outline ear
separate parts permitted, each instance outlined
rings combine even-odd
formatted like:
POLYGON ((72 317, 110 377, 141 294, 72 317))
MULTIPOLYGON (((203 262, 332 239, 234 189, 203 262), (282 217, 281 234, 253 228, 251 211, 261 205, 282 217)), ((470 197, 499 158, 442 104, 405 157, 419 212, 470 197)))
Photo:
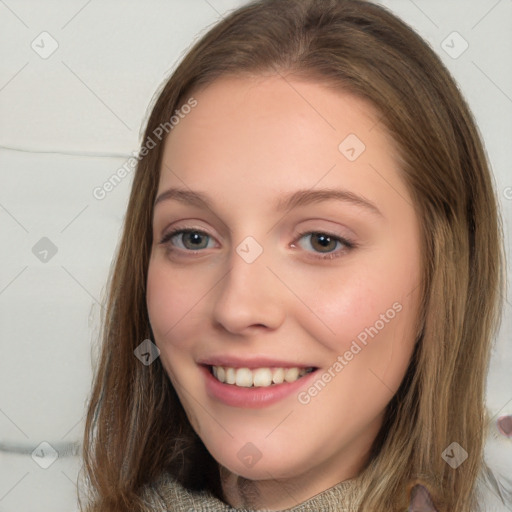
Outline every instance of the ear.
POLYGON ((433 504, 429 493, 425 487, 421 485, 416 485, 411 492, 411 502, 409 506, 408 512, 437 512, 433 504))

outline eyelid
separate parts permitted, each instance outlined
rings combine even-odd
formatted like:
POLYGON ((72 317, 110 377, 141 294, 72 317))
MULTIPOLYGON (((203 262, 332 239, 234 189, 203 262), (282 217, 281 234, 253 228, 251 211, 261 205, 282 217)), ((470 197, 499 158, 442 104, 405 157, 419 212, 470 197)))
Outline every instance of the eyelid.
MULTIPOLYGON (((192 232, 198 233, 204 236, 207 236, 212 239, 215 239, 215 237, 203 229, 194 227, 181 226, 176 228, 173 228, 168 232, 163 235, 162 236, 159 243, 164 244, 169 243, 172 238, 177 235, 185 233, 192 232)), ((204 249, 198 251, 186 250, 187 253, 192 253, 192 254, 203 251, 204 249)), ((184 251, 183 250, 178 248, 178 250, 184 251)))
POLYGON ((358 247, 358 244, 352 239, 337 233, 332 232, 329 230, 324 230, 320 229, 318 230, 310 229, 299 232, 295 237, 295 240, 292 244, 293 246, 306 235, 319 234, 326 235, 330 238, 345 245, 345 248, 339 249, 335 251, 331 251, 326 253, 305 251, 313 257, 311 258, 322 260, 331 260, 344 255, 350 251, 358 247))
MULTIPOLYGON (((294 237, 294 239, 290 246, 295 247, 298 242, 307 235, 320 234, 324 235, 344 245, 344 248, 324 253, 318 252, 305 251, 309 256, 307 257, 319 260, 331 260, 341 256, 345 255, 352 250, 358 247, 358 244, 352 239, 337 233, 334 233, 329 230, 323 230, 319 229, 315 230, 309 229, 297 233, 294 237)), ((207 248, 196 250, 182 249, 170 245, 171 239, 175 236, 182 234, 193 232, 201 234, 215 240, 214 236, 202 229, 194 227, 181 226, 172 229, 161 238, 160 244, 166 244, 169 246, 168 250, 190 256, 196 256, 207 248)))

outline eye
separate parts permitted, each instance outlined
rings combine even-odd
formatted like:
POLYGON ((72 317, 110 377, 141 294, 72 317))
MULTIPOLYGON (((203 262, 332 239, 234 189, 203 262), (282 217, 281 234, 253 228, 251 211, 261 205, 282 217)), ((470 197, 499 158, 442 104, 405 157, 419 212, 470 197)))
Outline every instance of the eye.
MULTIPOLYGON (((306 251, 310 248, 318 254, 313 254, 312 257, 320 259, 333 259, 341 256, 356 247, 355 243, 343 237, 331 233, 316 231, 301 232, 295 241, 310 238, 310 242, 306 243, 306 251)), ((204 249, 212 248, 213 246, 208 243, 214 240, 209 234, 201 230, 190 228, 177 228, 164 235, 160 243, 168 246, 171 251, 178 249, 184 252, 195 253, 204 249)), ((292 247, 296 246, 294 241, 292 247)), ((304 248, 303 244, 298 245, 304 248)))
POLYGON ((176 229, 164 235, 160 243, 163 244, 168 244, 173 250, 173 246, 177 246, 177 248, 186 251, 194 251, 208 248, 208 239, 211 239, 210 235, 203 231, 195 229, 188 228, 184 229, 176 229))
MULTIPOLYGON (((313 256, 314 257, 322 259, 333 259, 339 257, 353 249, 357 245, 353 242, 340 236, 329 233, 316 231, 307 231, 299 234, 297 240, 310 237, 310 241, 306 245, 319 253, 313 256)), ((295 243, 291 245, 295 248, 295 243)))

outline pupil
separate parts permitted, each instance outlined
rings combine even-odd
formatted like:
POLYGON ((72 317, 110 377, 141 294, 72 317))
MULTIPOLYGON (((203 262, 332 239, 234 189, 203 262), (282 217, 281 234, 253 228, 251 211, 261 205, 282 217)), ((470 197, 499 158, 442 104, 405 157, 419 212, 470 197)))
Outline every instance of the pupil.
POLYGON ((189 238, 189 242, 193 245, 200 246, 201 244, 201 239, 202 235, 196 232, 189 232, 188 234, 189 238))
POLYGON ((318 234, 315 234, 314 239, 315 240, 319 243, 322 248, 329 248, 329 244, 333 243, 330 237, 320 233, 321 234, 316 233, 318 234))

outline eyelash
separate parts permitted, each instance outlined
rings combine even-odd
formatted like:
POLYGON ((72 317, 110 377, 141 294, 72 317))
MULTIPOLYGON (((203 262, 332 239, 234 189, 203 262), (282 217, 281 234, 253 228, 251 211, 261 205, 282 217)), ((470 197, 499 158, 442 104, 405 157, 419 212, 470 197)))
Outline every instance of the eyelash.
MULTIPOLYGON (((297 234, 294 244, 306 235, 311 235, 316 234, 325 235, 335 241, 343 244, 346 248, 337 250, 336 252, 332 251, 321 256, 311 256, 314 258, 322 260, 331 260, 341 256, 344 254, 357 247, 356 243, 350 240, 332 233, 321 231, 304 231, 297 234)), ((190 228, 177 228, 164 235, 159 244, 168 244, 169 251, 173 252, 177 251, 184 251, 188 253, 197 254, 204 250, 203 249, 196 251, 185 249, 175 249, 170 243, 171 239, 178 234, 195 233, 212 238, 209 234, 202 230, 190 228)))

